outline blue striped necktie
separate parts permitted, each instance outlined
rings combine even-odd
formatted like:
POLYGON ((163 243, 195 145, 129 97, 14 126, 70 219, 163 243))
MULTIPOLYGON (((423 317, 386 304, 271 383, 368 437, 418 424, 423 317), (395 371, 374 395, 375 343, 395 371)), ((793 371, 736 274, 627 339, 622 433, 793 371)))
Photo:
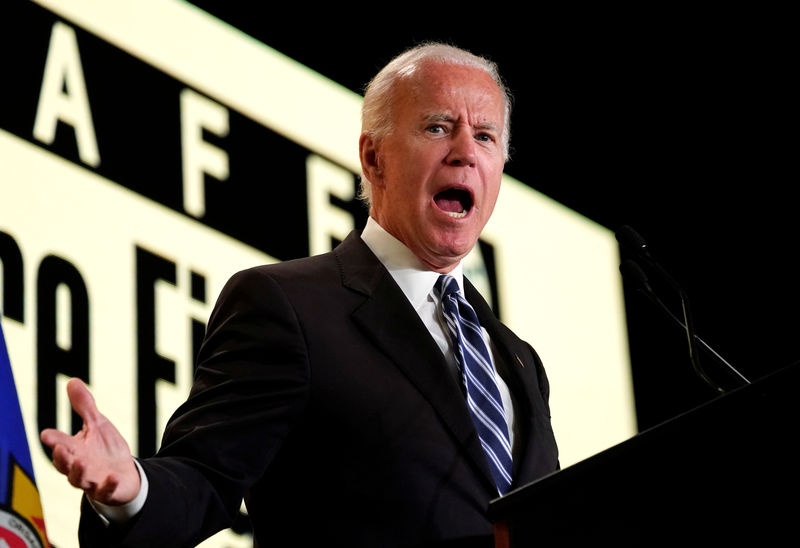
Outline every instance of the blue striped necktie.
POLYGON ((442 302, 442 312, 453 344, 456 361, 461 372, 466 390, 467 404, 491 469, 498 491, 502 495, 508 491, 512 477, 512 457, 507 424, 502 401, 495 377, 489 350, 483 338, 481 328, 473 308, 459 292, 457 281, 450 275, 440 275, 434 287, 434 293, 442 302))

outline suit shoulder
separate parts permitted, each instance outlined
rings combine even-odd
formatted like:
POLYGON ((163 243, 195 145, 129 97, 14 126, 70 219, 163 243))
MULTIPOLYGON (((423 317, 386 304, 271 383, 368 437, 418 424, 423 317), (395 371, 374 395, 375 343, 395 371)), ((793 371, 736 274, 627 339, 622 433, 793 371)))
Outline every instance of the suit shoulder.
POLYGON ((260 279, 268 278, 274 281, 305 279, 319 279, 325 274, 337 271, 337 263, 331 251, 324 254, 250 267, 234 273, 230 278, 230 283, 256 283, 260 279))

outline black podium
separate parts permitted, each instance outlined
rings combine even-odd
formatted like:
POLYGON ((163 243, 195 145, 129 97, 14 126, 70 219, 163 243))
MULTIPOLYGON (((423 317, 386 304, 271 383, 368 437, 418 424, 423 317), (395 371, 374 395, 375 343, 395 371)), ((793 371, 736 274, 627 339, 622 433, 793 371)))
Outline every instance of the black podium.
POLYGON ((735 545, 771 546, 796 545, 800 532, 800 466, 797 447, 800 440, 800 366, 793 365, 726 394, 589 458, 514 491, 490 503, 489 514, 495 525, 498 548, 601 545, 606 546, 718 546, 729 542, 735 545))

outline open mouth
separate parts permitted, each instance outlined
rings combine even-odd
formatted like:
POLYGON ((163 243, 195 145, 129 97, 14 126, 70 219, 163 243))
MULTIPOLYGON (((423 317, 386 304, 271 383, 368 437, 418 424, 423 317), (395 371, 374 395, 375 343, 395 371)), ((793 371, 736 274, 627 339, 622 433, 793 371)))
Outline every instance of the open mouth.
POLYGON ((461 218, 465 217, 473 206, 473 200, 471 195, 467 190, 455 188, 450 188, 438 193, 434 196, 434 200, 440 210, 454 218, 461 218))

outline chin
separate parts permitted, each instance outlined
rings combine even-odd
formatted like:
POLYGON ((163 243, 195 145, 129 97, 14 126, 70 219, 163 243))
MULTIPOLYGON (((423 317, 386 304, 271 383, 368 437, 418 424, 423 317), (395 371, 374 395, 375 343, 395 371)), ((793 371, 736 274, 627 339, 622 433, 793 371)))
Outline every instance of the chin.
POLYGON ((437 255, 440 257, 444 257, 448 258, 452 261, 456 262, 460 260, 470 252, 478 239, 468 239, 463 241, 453 241, 441 242, 436 248, 438 252, 437 255))

